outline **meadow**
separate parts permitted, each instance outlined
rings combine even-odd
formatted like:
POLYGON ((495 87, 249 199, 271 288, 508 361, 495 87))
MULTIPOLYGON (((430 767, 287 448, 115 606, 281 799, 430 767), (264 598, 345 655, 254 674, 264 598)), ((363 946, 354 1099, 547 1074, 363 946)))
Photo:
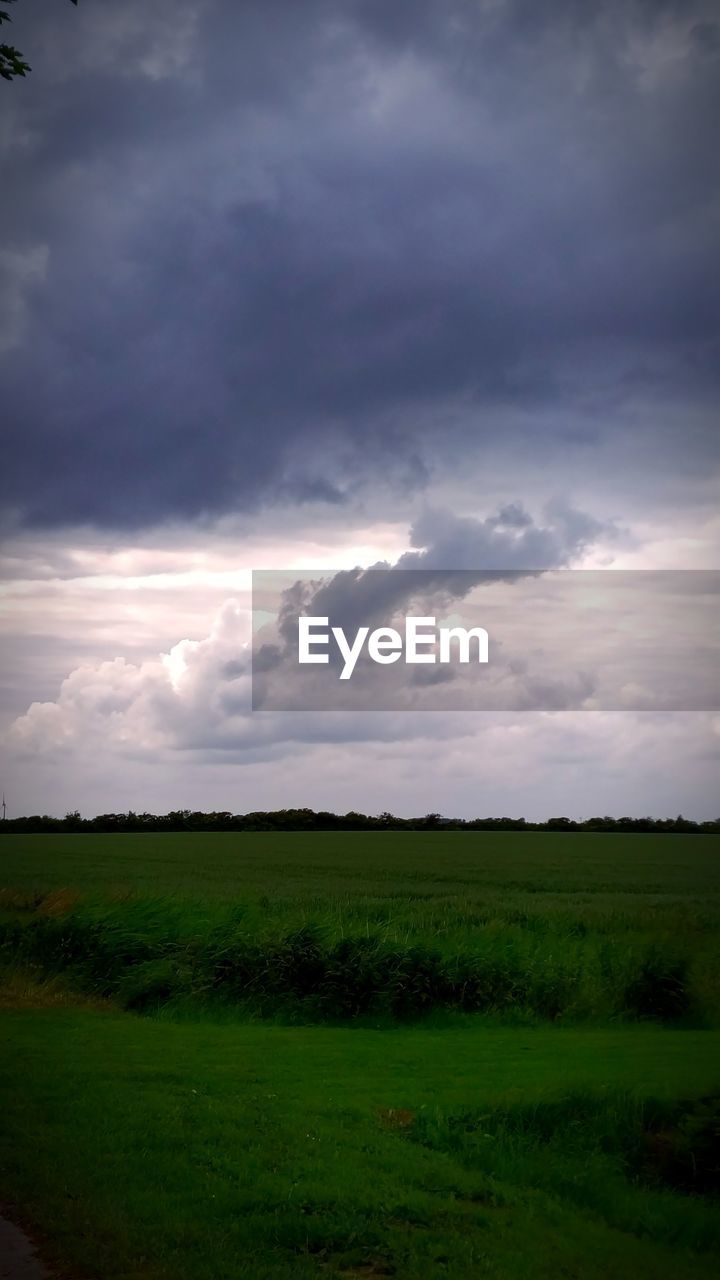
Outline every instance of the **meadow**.
POLYGON ((41 1235, 46 1257, 66 1275, 104 1280, 213 1280, 228 1277, 372 1276, 697 1277, 711 1276, 720 1239, 720 1015, 719 966, 720 842, 715 836, 440 831, 6 836, 0 842, 0 1024, 3 1028, 0 1199, 41 1235))

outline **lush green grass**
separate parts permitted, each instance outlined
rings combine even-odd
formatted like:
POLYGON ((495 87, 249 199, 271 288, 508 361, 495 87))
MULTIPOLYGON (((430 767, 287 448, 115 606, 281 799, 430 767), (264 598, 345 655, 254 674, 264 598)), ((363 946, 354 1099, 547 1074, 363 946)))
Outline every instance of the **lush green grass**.
POLYGON ((0 1151, 0 1178, 52 1242, 63 1263, 109 1280, 230 1280, 230 1276, 287 1277, 348 1275, 547 1277, 710 1277, 720 1224, 709 1203, 635 1181, 622 1153, 627 1131, 642 1124, 643 1110, 632 1097, 702 1095, 714 1085, 718 1035, 645 1029, 615 1031, 403 1030, 389 1031, 169 1023, 117 1014, 55 1009, 5 1013, 12 1049, 1 1065, 4 1122, 0 1151), (586 1108, 594 1097, 594 1122, 583 1141, 547 1143, 547 1134, 527 1126, 528 1104, 535 1104, 540 1122, 550 1099, 562 1099, 566 1120, 586 1108), (457 1116, 465 1135, 477 1134, 466 1118, 491 1115, 500 1106, 505 1120, 482 1144, 457 1141, 457 1116), (522 1139, 507 1124, 517 1106, 526 1124, 522 1139))
POLYGON ((695 1025, 720 1025, 718 922, 719 842, 712 837, 520 833, 387 833, 7 837, 2 843, 5 922, 0 931, 3 950, 52 971, 64 968, 84 991, 114 997, 131 1009, 151 1009, 169 1001, 226 1001, 305 1020, 357 1017, 414 1017, 441 1008, 571 1020, 648 1016, 695 1025))
POLYGON ((79 991, 116 1000, 125 1008, 142 1012, 228 1007, 299 1021, 415 1019, 441 1010, 577 1022, 641 1017, 696 1026, 720 1023, 720 1009, 714 982, 717 942, 704 928, 682 939, 658 926, 631 934, 624 927, 614 936, 582 927, 582 919, 531 917, 529 922, 491 913, 476 925, 442 938, 411 927, 340 928, 333 920, 293 920, 240 906, 201 905, 167 899, 140 899, 72 904, 53 897, 0 923, 0 958, 8 968, 19 963, 46 974, 62 973, 79 991))
POLYGON ((717 981, 720 850, 714 837, 514 833, 370 833, 9 837, 0 841, 0 930, 5 964, 0 991, 0 1030, 9 1051, 1 1057, 0 1196, 48 1238, 47 1250, 77 1280, 179 1280, 396 1275, 407 1280, 454 1277, 698 1280, 713 1274, 720 1229, 712 1192, 718 1158, 717 1108, 692 1102, 719 1092, 720 1000, 717 981))

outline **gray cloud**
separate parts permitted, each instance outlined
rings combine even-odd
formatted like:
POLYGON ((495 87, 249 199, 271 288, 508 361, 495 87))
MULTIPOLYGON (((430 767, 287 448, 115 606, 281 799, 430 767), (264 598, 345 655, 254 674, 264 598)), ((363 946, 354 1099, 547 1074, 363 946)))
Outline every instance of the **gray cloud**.
MULTIPOLYGON (((673 413, 677 427, 716 396, 718 321, 713 275, 717 173, 713 124, 720 108, 717 25, 711 4, 431 3, 217 3, 61 12, 45 0, 17 26, 35 68, 27 83, 13 86, 2 233, 14 270, 10 304, 0 329, 13 335, 1 367, 7 438, 2 484, 10 516, 38 526, 83 522, 124 528, 251 508, 269 500, 341 502, 379 473, 422 486, 437 459, 496 444, 496 415, 515 410, 508 430, 535 461, 568 433, 593 445, 627 414, 644 424, 647 466, 653 467, 654 408, 673 413), (15 268, 42 261, 46 275, 15 268)), ((698 430, 692 464, 704 474, 714 449, 710 430, 698 430)))
POLYGON ((716 649, 711 638, 716 624, 717 575, 697 573, 550 572, 573 564, 600 537, 612 537, 616 530, 559 502, 550 503, 540 524, 518 503, 508 504, 483 520, 428 509, 412 530, 411 541, 418 549, 402 554, 394 565, 380 561, 369 568, 294 577, 293 571, 261 572, 253 576, 254 617, 252 695, 254 710, 327 711, 489 709, 709 709, 717 704, 716 649), (473 664, 444 672, 397 664, 378 667, 363 648, 355 659, 352 682, 337 680, 345 662, 338 645, 330 641, 324 666, 298 664, 298 617, 324 618, 329 628, 341 628, 350 642, 361 628, 392 627, 403 633, 406 614, 441 619, 450 612, 453 625, 489 627, 492 638, 490 664, 481 670, 473 664))
MULTIPOLYGON (((460 517, 447 510, 426 509, 409 531, 413 550, 402 554, 394 565, 382 560, 366 568, 339 571, 319 584, 300 581, 285 591, 277 629, 287 651, 296 649, 298 614, 330 617, 334 623, 353 633, 359 626, 387 620, 412 600, 434 601, 437 607, 465 597, 475 586, 488 579, 510 581, 539 571, 567 566, 601 535, 614 536, 614 527, 556 501, 547 505, 544 522, 538 524, 520 503, 509 503, 484 519, 460 517)), ((271 644, 266 651, 258 650, 253 658, 257 669, 271 669, 283 663, 287 653, 271 644)))
MULTIPOLYGON (((717 674, 718 573, 573 570, 547 571, 409 570, 377 569, 327 576, 321 583, 309 577, 287 589, 288 572, 258 574, 254 580, 255 621, 252 684, 253 708, 274 711, 541 710, 709 710, 720 707, 717 674), (401 655, 405 615, 420 616, 426 629, 433 626, 486 627, 489 638, 489 658, 481 668, 473 660, 444 672, 407 665, 401 655), (302 614, 310 616, 325 639, 323 665, 302 665, 298 660, 298 618, 302 614), (363 638, 377 624, 395 629, 396 660, 378 667, 368 654, 363 638), (351 659, 352 679, 347 679, 336 628, 342 628, 348 647, 358 637, 359 648, 351 659)), ((437 663, 437 639, 425 662, 437 663)))

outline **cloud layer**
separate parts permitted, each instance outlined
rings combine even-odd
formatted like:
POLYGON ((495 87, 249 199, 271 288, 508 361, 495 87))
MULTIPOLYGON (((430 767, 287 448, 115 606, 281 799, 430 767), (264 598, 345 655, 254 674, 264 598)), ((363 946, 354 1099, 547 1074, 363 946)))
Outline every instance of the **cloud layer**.
MULTIPOLYGON (((14 727, 3 783, 24 808, 296 804, 457 812, 678 811, 712 817, 714 732, 703 717, 536 717, 476 721, 466 716, 249 715, 247 581, 250 567, 396 565, 388 605, 404 603, 403 569, 447 574, 584 564, 684 568, 717 565, 719 312, 715 285, 720 191, 715 122, 720 114, 720 25, 715 0, 546 0, 123 0, 123 4, 19 0, 12 32, 33 73, 1 90, 0 368, 4 446, 0 480, 6 647, 0 715, 14 727)), ((350 610, 371 604, 351 571, 329 588, 350 610)))
POLYGON ((717 388, 718 308, 710 265, 717 243, 717 164, 713 122, 720 110, 720 26, 709 2, 572 5, 567 0, 380 4, 364 0, 285 2, 125 5, 69 13, 45 0, 17 31, 33 54, 33 77, 13 89, 6 149, 12 180, 3 203, 3 260, 12 280, 0 329, 5 337, 4 404, 9 437, 1 479, 9 515, 41 526, 83 522, 126 528, 253 507, 263 500, 346 502, 380 472, 422 489, 451 451, 458 463, 475 447, 497 450, 499 429, 540 458, 567 442, 631 429, 644 437, 649 467, 659 407, 696 436, 683 464, 700 473, 715 450, 708 413, 717 388))

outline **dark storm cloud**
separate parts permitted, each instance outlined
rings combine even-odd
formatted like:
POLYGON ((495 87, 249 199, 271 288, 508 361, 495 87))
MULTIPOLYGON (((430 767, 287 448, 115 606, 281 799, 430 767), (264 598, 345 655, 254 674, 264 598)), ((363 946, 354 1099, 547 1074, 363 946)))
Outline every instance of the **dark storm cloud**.
MULTIPOLYGON (((221 3, 63 7, 45 0, 15 24, 33 66, 32 78, 2 90, 10 115, 2 259, 8 301, 0 327, 6 448, 2 484, 10 512, 39 526, 81 521, 126 527, 251 507, 264 500, 341 502, 359 475, 413 474, 421 485, 434 458, 492 438, 495 410, 520 410, 528 456, 542 457, 549 445, 547 415, 555 408, 580 436, 595 437, 623 404, 649 423, 656 405, 675 406, 679 420, 712 395, 718 350, 717 306, 711 264, 717 244, 715 119, 720 111, 718 27, 711 4, 526 3, 221 3)), ((711 441, 700 435, 695 465, 705 468, 711 441)))

